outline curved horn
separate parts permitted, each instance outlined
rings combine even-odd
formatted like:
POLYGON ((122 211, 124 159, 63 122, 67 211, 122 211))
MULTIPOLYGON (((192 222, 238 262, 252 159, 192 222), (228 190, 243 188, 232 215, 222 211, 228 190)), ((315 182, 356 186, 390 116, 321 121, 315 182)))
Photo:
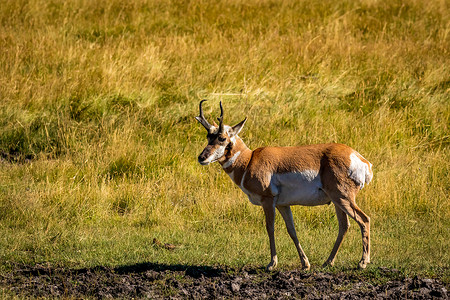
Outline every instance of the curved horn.
POLYGON ((223 117, 223 107, 221 101, 220 102, 220 106, 221 114, 219 118, 217 118, 219 122, 219 133, 223 133, 224 132, 223 117))
POLYGON ((208 132, 209 133, 211 132, 213 127, 206 119, 203 114, 202 103, 208 100, 205 99, 203 100, 201 100, 199 104, 199 116, 195 117, 205 128, 208 132))

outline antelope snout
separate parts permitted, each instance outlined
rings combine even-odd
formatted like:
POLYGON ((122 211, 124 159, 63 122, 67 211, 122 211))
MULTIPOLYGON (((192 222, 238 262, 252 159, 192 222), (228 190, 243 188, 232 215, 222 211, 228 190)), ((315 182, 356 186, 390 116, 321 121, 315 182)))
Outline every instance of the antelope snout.
POLYGON ((208 157, 203 153, 199 155, 198 158, 198 162, 202 165, 208 165, 210 163, 207 159, 208 157))

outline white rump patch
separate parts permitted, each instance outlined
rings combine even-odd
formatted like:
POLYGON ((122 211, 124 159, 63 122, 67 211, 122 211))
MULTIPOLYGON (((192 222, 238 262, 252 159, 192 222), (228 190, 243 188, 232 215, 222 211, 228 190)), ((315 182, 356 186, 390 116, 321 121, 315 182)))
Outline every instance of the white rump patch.
POLYGON ((370 170, 370 166, 364 162, 354 153, 353 152, 350 156, 351 163, 350 164, 348 172, 348 176, 356 182, 360 187, 361 190, 367 182, 367 184, 371 181, 372 177, 372 173, 370 170))

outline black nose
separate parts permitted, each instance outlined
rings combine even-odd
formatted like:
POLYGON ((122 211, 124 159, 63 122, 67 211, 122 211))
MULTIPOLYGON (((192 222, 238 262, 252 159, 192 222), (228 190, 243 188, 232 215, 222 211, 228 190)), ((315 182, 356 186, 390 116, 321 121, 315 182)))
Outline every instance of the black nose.
POLYGON ((203 153, 198 156, 198 161, 201 162, 205 160, 206 159, 206 155, 204 155, 203 153))
POLYGON ((203 156, 205 155, 200 155, 198 158, 198 162, 202 165, 207 165, 210 163, 206 162, 205 162, 207 158, 208 157, 203 156))

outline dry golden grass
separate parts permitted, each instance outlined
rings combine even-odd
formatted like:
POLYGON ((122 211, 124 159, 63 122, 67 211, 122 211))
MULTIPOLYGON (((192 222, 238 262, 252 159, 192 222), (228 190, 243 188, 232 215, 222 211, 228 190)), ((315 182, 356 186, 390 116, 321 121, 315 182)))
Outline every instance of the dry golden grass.
MULTIPOLYGON (((3 1, 0 10, 0 154, 0 261, 32 263, 46 261, 67 266, 116 265, 146 261, 187 264, 265 265, 269 253, 261 209, 252 205, 217 166, 201 167, 195 160, 206 141, 203 130, 194 120, 200 98, 211 99, 204 111, 210 119, 218 115, 218 100, 224 101, 226 123, 233 124, 249 116, 241 136, 252 149, 266 145, 295 145, 326 142, 342 142, 358 150, 375 165, 375 179, 359 196, 358 203, 373 219, 373 265, 394 267, 413 273, 429 272, 448 277, 449 219, 449 77, 449 9, 445 1, 117 1, 3 1), (152 246, 153 237, 182 246, 178 250, 170 252, 152 246)), ((328 206, 311 208, 297 207, 294 213, 302 245, 314 266, 321 264, 329 253, 337 233, 334 209, 328 206)), ((355 265, 360 253, 360 236, 354 223, 337 259, 338 266, 345 268, 355 265)), ((279 218, 276 229, 282 266, 295 266, 300 262, 279 218)))

